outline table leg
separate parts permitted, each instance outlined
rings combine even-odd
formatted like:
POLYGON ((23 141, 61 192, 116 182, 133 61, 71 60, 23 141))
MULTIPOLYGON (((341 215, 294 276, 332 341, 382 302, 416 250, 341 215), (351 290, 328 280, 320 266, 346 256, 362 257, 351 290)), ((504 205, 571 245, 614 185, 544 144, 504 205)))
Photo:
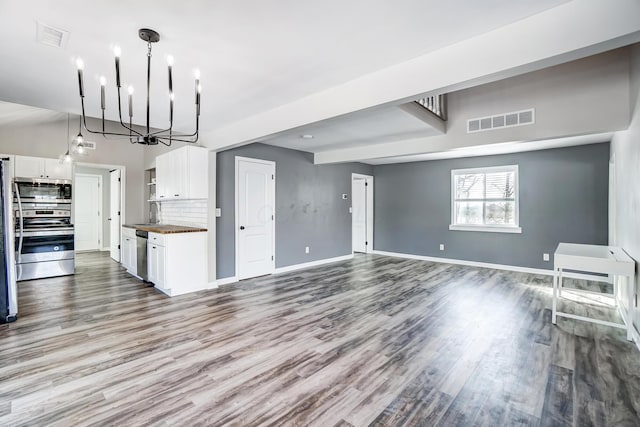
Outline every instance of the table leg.
POLYGON ((557 321, 556 315, 557 305, 557 296, 558 274, 558 270, 556 269, 554 270, 553 281, 553 288, 552 309, 552 323, 555 325, 557 321))
POLYGON ((558 268, 559 273, 558 280, 558 297, 561 298, 562 296, 563 277, 563 272, 561 267, 559 270, 558 268))
POLYGON ((633 341, 633 315, 634 315, 633 311, 635 296, 635 277, 632 273, 632 275, 626 277, 627 280, 628 298, 627 317, 626 315, 627 323, 627 341, 633 341))

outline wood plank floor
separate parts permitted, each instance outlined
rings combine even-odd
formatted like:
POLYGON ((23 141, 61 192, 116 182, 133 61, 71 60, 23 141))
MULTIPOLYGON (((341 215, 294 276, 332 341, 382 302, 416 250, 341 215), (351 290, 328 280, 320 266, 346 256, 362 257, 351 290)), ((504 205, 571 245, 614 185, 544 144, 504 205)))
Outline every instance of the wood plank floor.
MULTIPOLYGON (((209 291, 169 298, 129 276, 104 254, 79 254, 76 276, 19 283, 19 321, 0 327, 0 425, 298 425, 338 426, 435 425, 449 426, 548 425, 640 425, 640 352, 625 340, 623 331, 560 318, 557 327, 550 324, 551 277, 368 255, 322 267, 255 279, 209 291)), ((562 309, 584 312, 585 308, 568 301, 562 309)), ((615 318, 611 309, 594 307, 604 317, 615 318)))

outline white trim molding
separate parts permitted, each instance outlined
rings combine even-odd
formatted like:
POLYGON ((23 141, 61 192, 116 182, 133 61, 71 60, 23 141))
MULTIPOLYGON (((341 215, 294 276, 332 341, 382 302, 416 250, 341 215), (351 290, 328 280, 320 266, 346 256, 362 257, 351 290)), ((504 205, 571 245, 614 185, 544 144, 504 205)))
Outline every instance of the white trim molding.
POLYGON ((314 267, 326 264, 348 260, 353 259, 354 255, 352 253, 347 255, 341 256, 323 259, 318 260, 299 264, 289 265, 290 266, 279 267, 275 269, 275 274, 279 274, 288 272, 298 270, 314 267))
POLYGON ((479 226, 471 225, 459 225, 449 224, 449 230, 456 231, 465 231, 486 232, 509 233, 522 233, 522 227, 506 226, 497 226, 477 225, 479 226))
MULTIPOLYGON (((553 269, 541 269, 517 266, 490 263, 464 260, 426 256, 374 250, 373 253, 378 255, 426 261, 449 264, 477 267, 526 273, 553 276, 554 272, 553 269)), ((564 277, 584 280, 593 280, 611 283, 611 277, 600 276, 578 273, 568 273, 563 274, 564 277)))
POLYGON ((519 226, 519 167, 516 163, 515 165, 509 165, 456 169, 451 169, 451 192, 450 196, 451 210, 451 218, 449 230, 462 231, 496 232, 507 233, 522 233, 522 229, 519 226), (484 189, 484 198, 456 199, 456 176, 463 175, 499 173, 501 172, 513 172, 514 176, 514 180, 513 184, 514 190, 513 202, 514 204, 514 219, 515 224, 488 224, 484 223, 486 219, 485 211, 487 202, 496 201, 510 201, 510 198, 497 199, 486 197, 486 182, 484 189), (456 223, 456 203, 465 201, 476 202, 481 202, 483 207, 482 210, 483 224, 464 224, 456 223))

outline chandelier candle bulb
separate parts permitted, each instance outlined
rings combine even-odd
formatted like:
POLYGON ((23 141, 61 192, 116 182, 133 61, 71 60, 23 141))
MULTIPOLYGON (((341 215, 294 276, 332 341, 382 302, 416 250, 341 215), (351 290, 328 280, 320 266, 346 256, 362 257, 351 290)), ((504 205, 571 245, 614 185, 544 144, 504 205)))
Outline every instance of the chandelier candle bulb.
POLYGON ((78 58, 76 62, 78 72, 79 90, 80 97, 83 98, 84 96, 83 72, 84 64, 82 60, 83 59, 78 58))
POLYGON ((129 115, 130 119, 133 115, 132 98, 133 91, 133 87, 131 86, 130 86, 128 88, 128 94, 129 92, 128 99, 129 115))
POLYGON ((101 77, 100 79, 101 91, 101 109, 104 110, 105 110, 105 89, 106 81, 105 77, 101 77))
POLYGON ((173 118, 174 102, 174 94, 172 91, 170 94, 170 123, 172 126, 173 122, 173 118))
POLYGON ((120 72, 120 60, 121 50, 119 46, 115 46, 114 49, 115 60, 116 74, 116 85, 119 89, 121 87, 120 72))

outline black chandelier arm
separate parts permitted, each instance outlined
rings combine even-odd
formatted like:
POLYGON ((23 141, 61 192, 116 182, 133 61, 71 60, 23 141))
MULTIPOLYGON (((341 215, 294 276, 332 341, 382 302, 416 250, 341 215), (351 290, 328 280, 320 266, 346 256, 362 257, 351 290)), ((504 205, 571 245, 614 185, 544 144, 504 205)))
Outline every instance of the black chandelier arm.
POLYGON ((143 136, 143 134, 135 130, 132 126, 130 127, 126 126, 123 121, 122 119, 121 108, 121 98, 120 87, 117 87, 118 103, 119 120, 122 127, 123 127, 128 130, 129 130, 130 134, 134 133, 138 136, 143 136))
POLYGON ((89 132, 90 133, 95 134, 110 135, 131 138, 130 135, 124 134, 123 133, 109 132, 96 131, 92 130, 87 126, 86 119, 84 103, 84 98, 81 98, 82 114, 82 119, 85 130, 89 132))
MULTIPOLYGON (((160 134, 157 132, 153 135, 158 135, 159 138, 163 138, 168 139, 166 138, 178 140, 174 138, 176 137, 181 138, 189 138, 196 137, 196 141, 199 134, 199 115, 197 115, 196 118, 196 127, 195 131, 191 134, 176 134, 171 132, 171 129, 172 128, 168 129, 171 133, 168 135, 164 134, 164 135, 160 134)), ((190 142, 188 141, 181 141, 184 142, 190 142)))
POLYGON ((164 137, 165 138, 167 137, 166 134, 165 135, 161 135, 163 134, 166 132, 171 132, 172 130, 172 124, 169 128, 161 130, 147 134, 150 136, 155 136, 160 135, 160 137, 164 137))
MULTIPOLYGON (((197 143, 199 136, 197 133, 195 136, 195 139, 191 140, 179 138, 172 137, 169 141, 175 141, 187 143, 197 143)), ((156 138, 160 141, 166 140, 168 138, 163 136, 164 137, 158 137, 156 138)), ((167 145, 164 141, 163 144, 167 145)))

